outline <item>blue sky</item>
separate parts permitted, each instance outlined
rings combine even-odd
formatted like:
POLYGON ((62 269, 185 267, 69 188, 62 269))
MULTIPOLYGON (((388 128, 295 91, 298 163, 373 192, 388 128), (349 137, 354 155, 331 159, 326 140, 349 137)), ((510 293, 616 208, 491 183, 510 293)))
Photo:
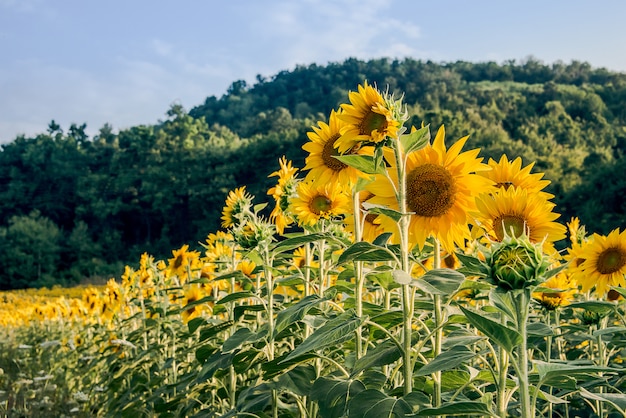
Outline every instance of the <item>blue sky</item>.
POLYGON ((207 96, 221 96, 233 81, 241 79, 253 84, 257 74, 268 77, 301 64, 339 62, 350 57, 365 59, 385 57, 400 58, 408 57, 439 62, 523 60, 532 56, 548 64, 555 62, 587 61, 593 66, 626 73, 626 2, 621 0, 527 0, 523 1, 493 0, 456 1, 450 0, 184 0, 180 1, 146 0, 0 0, 0 144, 11 141, 19 134, 34 135, 45 131, 52 118, 66 130, 71 123, 86 123, 91 136, 107 121, 117 130, 140 124, 153 124, 162 119, 172 103, 182 104, 187 110, 202 103, 207 96))

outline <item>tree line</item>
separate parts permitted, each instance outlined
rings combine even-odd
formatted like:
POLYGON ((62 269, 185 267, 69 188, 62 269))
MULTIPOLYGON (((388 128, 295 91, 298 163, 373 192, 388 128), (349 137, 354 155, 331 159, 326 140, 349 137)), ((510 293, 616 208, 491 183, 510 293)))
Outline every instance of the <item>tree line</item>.
POLYGON ((116 132, 106 123, 93 138, 85 134, 86 125, 71 125, 66 131, 52 120, 45 132, 32 137, 20 136, 0 147, 0 289, 75 283, 86 277, 118 276, 123 265, 137 259, 143 251, 164 258, 184 243, 198 243, 220 228, 220 214, 227 192, 242 185, 261 202, 274 181, 266 176, 278 168, 278 158, 284 154, 299 167, 304 166, 306 134, 317 120, 323 120, 364 80, 390 91, 402 91, 415 127, 423 122, 435 127, 445 123, 448 138, 470 135, 468 146, 481 148, 483 157, 496 159, 505 152, 509 158, 522 157, 524 165, 535 161, 535 171, 545 172, 563 220, 576 215, 593 232, 607 233, 612 228, 625 226, 624 179, 626 139, 626 74, 597 69, 581 62, 545 64, 531 58, 521 62, 443 63, 405 59, 347 60, 322 66, 314 64, 280 72, 269 79, 258 76, 253 86, 242 80, 234 81, 222 97, 212 96, 187 112, 181 105, 171 105, 164 120, 152 125, 136 126, 116 132))

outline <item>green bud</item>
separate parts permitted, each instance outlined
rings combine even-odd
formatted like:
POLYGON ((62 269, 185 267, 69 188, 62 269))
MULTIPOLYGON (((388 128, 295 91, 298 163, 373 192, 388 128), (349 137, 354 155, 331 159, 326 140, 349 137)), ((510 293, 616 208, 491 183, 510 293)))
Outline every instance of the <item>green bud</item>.
POLYGON ((526 235, 522 233, 519 237, 507 236, 500 242, 493 244, 490 252, 487 256, 487 262, 490 267, 490 281, 505 291, 525 289, 539 284, 544 281, 543 276, 548 269, 550 265, 546 256, 544 255, 540 244, 532 244, 526 235))

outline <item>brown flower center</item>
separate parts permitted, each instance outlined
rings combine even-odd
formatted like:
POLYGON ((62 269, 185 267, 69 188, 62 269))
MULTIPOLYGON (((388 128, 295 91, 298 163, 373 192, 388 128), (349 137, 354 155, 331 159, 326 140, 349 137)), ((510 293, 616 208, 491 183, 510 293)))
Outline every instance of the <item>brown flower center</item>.
POLYGON ((425 164, 417 167, 407 175, 407 204, 410 210, 419 216, 428 217, 434 217, 443 215, 452 207, 455 201, 456 188, 454 179, 450 173, 444 167, 433 164, 425 164))
POLYGON ((599 256, 596 265, 596 270, 602 274, 611 274, 620 270, 626 263, 626 252, 622 248, 616 247, 612 247, 603 251, 599 256))
POLYGON ((386 116, 372 111, 369 111, 363 118, 359 126, 359 135, 371 135, 372 131, 377 130, 381 131, 381 128, 386 128, 387 122, 386 116))
POLYGON ((506 182, 501 182, 496 184, 496 187, 501 188, 505 190, 506 190, 510 189, 508 188, 514 185, 513 183, 509 181, 504 181, 506 182))
POLYGON ((330 210, 332 207, 332 203, 330 199, 326 196, 322 195, 315 196, 310 202, 309 207, 312 213, 319 215, 330 210))
POLYGON ((334 157, 340 155, 334 145, 336 141, 340 136, 338 133, 329 138, 324 145, 321 155, 325 166, 335 171, 340 171, 346 168, 348 166, 334 157))
POLYGON ((514 237, 518 237, 524 234, 530 237, 530 230, 524 218, 518 215, 512 214, 500 215, 494 219, 494 229, 497 239, 501 241, 505 238, 505 233, 514 237))

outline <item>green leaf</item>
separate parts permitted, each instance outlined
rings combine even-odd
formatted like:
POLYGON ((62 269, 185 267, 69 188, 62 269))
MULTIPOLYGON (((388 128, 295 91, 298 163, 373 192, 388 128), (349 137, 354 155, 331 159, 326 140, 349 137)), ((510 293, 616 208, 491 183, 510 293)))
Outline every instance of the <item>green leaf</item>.
POLYGON ((373 156, 363 155, 344 155, 340 156, 332 156, 341 162, 362 172, 368 174, 385 174, 385 166, 376 160, 373 156))
POLYGON ((294 250, 306 244, 318 241, 329 238, 328 234, 316 233, 312 233, 310 234, 302 235, 298 235, 294 237, 286 239, 277 243, 273 249, 273 252, 276 254, 294 250))
POLYGON ((225 304, 234 301, 253 297, 255 296, 252 292, 246 291, 242 291, 244 292, 238 292, 232 293, 228 295, 216 302, 214 303, 218 305, 221 304, 225 304))
POLYGON ((361 371, 393 363, 401 357, 402 353, 398 346, 390 339, 389 339, 377 344, 374 348, 367 351, 366 355, 356 360, 352 372, 352 376, 356 376, 361 371))
POLYGON ((463 307, 464 306, 458 306, 462 311, 470 323, 489 338, 505 349, 507 352, 511 353, 515 347, 521 344, 522 338, 519 332, 485 317, 478 313, 463 307))
POLYGON ((497 416, 493 413, 492 413, 486 404, 478 402, 464 401, 457 402, 446 403, 438 407, 420 409, 418 413, 411 416, 437 416, 441 415, 458 416, 468 415, 489 416, 497 416))
POLYGON ((311 389, 311 386, 316 378, 316 369, 311 365, 300 365, 280 376, 277 382, 278 387, 291 391, 291 392, 301 396, 308 396, 311 389))
POLYGON ((405 270, 395 269, 391 273, 395 283, 402 285, 407 285, 412 283, 413 279, 410 274, 404 271, 405 270))
POLYGON ((444 352, 418 370, 415 374, 418 376, 425 376, 434 373, 438 371, 449 370, 454 368, 475 357, 476 353, 465 346, 461 345, 457 345, 444 352))
POLYGON ((496 288, 489 293, 489 299, 492 305, 498 308, 502 312, 514 321, 516 316, 514 303, 509 292, 503 292, 496 288))
POLYGON ((359 393, 350 400, 349 405, 349 418, 379 418, 383 417, 394 418, 392 417, 402 418, 413 412, 411 407, 405 400, 393 398, 378 390, 372 389, 368 389, 359 393))
POLYGON ((206 323, 206 322, 205 318, 199 317, 198 318, 194 318, 189 321, 187 325, 188 325, 189 333, 193 334, 202 324, 206 323))
POLYGON ((569 363, 550 362, 546 362, 535 359, 532 363, 539 376, 539 380, 541 384, 569 389, 572 379, 576 382, 583 380, 588 380, 591 378, 596 378, 598 373, 619 373, 624 371, 618 369, 598 366, 593 364, 583 365, 573 365, 569 363))
POLYGON ((338 260, 338 264, 342 264, 354 261, 364 261, 379 262, 392 261, 396 260, 395 255, 387 248, 374 245, 368 242, 362 241, 363 242, 358 242, 345 249, 340 256, 338 260))
POLYGON ((309 353, 293 358, 287 361, 285 359, 288 354, 283 355, 274 359, 274 360, 261 363, 261 368, 263 372, 263 375, 266 380, 270 380, 288 371, 294 367, 311 359, 318 358, 317 354, 313 353, 309 353))
POLYGON ((460 287, 465 280, 465 276, 457 271, 447 268, 428 270, 426 273, 417 280, 414 280, 411 284, 428 294, 435 295, 445 295, 452 296, 460 287))
POLYGON ((227 352, 231 351, 239 347, 245 342, 250 341, 254 341, 258 340, 257 333, 251 331, 250 329, 244 327, 236 330, 234 334, 227 339, 222 346, 222 351, 227 352))
POLYGON ((369 214, 378 215, 383 215, 388 217, 394 221, 394 222, 398 222, 402 217, 402 213, 392 209, 384 207, 371 205, 372 204, 365 203, 363 206, 366 208, 369 214))
POLYGON ((543 323, 537 323, 529 323, 527 326, 527 332, 528 336, 541 337, 554 336, 554 332, 552 328, 548 325, 543 323))
POLYGON ((318 329, 299 345, 286 357, 285 361, 311 351, 319 350, 332 345, 338 345, 347 340, 353 337, 353 332, 362 324, 365 319, 357 317, 352 310, 343 313, 337 317, 327 322, 318 329))
POLYGON ((455 254, 463 266, 457 270, 468 277, 475 276, 479 277, 484 278, 489 276, 489 267, 482 261, 476 257, 457 252, 455 254))
POLYGON ((610 393, 594 393, 590 392, 583 387, 580 387, 580 395, 588 399, 597 400, 609 403, 619 411, 622 415, 626 415, 626 394, 610 393))
POLYGON ((243 389, 239 395, 237 401, 237 409, 242 412, 262 412, 271 404, 272 394, 272 387, 266 383, 259 384, 260 385, 243 389))
POLYGON ((400 136, 400 141, 403 150, 406 155, 412 152, 423 148, 429 143, 431 138, 430 133, 429 125, 427 125, 408 134, 400 136))
POLYGON ((199 342, 203 342, 216 336, 220 333, 228 329, 233 325, 233 321, 225 321, 225 322, 215 325, 208 327, 202 329, 200 333, 199 342))
POLYGON ((320 416, 323 417, 344 417, 349 401, 355 396, 366 389, 365 385, 358 380, 345 380, 329 377, 320 377, 314 383, 311 389, 310 396, 312 400, 318 403, 320 416))
POLYGON ((608 335, 618 333, 623 333, 626 331, 626 327, 608 327, 601 329, 597 330, 592 333, 592 336, 595 337, 603 335, 608 335))
POLYGON ((302 320, 308 311, 314 306, 327 299, 325 298, 321 298, 317 295, 311 295, 302 299, 293 305, 292 305, 281 311, 277 314, 275 326, 275 334, 279 333, 293 323, 302 320))
POLYGON ((574 302, 566 306, 569 308, 579 308, 603 315, 606 315, 616 310, 614 303, 603 301, 583 301, 579 302, 574 302))

